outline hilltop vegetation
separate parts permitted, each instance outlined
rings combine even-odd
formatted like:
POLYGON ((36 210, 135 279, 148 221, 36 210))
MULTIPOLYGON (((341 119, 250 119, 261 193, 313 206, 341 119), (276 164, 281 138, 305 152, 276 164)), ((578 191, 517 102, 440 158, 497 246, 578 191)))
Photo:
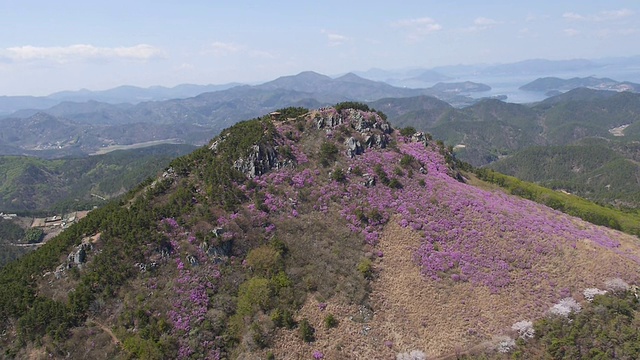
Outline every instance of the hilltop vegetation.
POLYGON ((568 296, 582 302, 582 292, 615 277, 637 283, 640 248, 635 238, 607 228, 601 228, 524 199, 467 185, 447 146, 423 134, 394 130, 381 114, 363 104, 340 104, 319 110, 281 109, 288 117, 274 120, 267 116, 245 121, 225 130, 209 144, 171 162, 165 176, 141 184, 118 201, 99 208, 39 249, 0 270, 0 330, 6 331, 0 341, 5 356, 22 358, 42 355, 57 358, 380 358, 422 353, 432 356, 452 355, 457 348, 489 343, 489 355, 501 346, 492 339, 519 321, 542 318, 552 306, 568 296))

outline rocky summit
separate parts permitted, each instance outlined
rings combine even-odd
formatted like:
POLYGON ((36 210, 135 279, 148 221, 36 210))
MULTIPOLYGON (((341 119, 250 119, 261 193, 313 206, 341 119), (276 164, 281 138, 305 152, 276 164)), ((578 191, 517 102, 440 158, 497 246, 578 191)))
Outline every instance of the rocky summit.
POLYGON ((426 134, 394 130, 382 114, 358 103, 313 110, 288 108, 264 117, 238 123, 195 152, 174 160, 162 176, 144 182, 123 199, 96 210, 38 250, 3 268, 0 274, 0 344, 6 358, 26 358, 331 359, 408 359, 511 356, 507 353, 526 354, 526 343, 536 336, 532 323, 553 316, 569 318, 606 292, 633 291, 639 275, 640 251, 637 237, 588 223, 531 201, 512 196, 461 171, 449 149, 426 134))

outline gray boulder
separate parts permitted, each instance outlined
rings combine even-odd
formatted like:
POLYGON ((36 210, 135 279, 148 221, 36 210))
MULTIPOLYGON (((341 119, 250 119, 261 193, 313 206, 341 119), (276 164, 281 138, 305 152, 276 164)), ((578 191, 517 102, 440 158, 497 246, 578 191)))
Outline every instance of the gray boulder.
POLYGON ((351 158, 355 157, 357 155, 361 154, 365 151, 364 150, 361 144, 358 140, 353 137, 349 137, 345 142, 347 149, 346 154, 351 158))

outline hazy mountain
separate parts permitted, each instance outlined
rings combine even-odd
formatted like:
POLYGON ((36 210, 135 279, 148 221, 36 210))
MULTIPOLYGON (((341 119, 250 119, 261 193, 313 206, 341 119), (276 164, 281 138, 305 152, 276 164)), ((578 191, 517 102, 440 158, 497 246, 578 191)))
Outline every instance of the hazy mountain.
POLYGON ((44 109, 49 108, 59 103, 59 101, 54 100, 43 97, 25 96, 0 96, 0 116, 7 115, 13 113, 22 109, 44 109))
POLYGON ((347 100, 370 101, 385 97, 404 97, 422 94, 421 90, 398 88, 383 82, 379 82, 365 79, 354 74, 350 73, 334 79, 314 72, 304 72, 297 75, 282 77, 255 87, 257 89, 285 89, 305 92, 311 94, 312 99, 322 95, 340 96, 347 100))
MULTIPOLYGON (((170 171, 115 202, 96 210, 36 251, 0 270, 0 345, 8 357, 25 358, 49 353, 58 358, 176 358, 194 356, 213 358, 407 358, 411 357, 502 356, 497 349, 519 346, 523 357, 536 357, 535 352, 526 352, 526 340, 516 342, 523 321, 542 321, 534 328, 544 333, 550 314, 575 318, 580 309, 589 307, 585 289, 599 288, 620 293, 639 280, 640 248, 635 237, 607 228, 599 227, 533 202, 504 193, 468 175, 479 188, 464 182, 447 149, 417 136, 412 140, 397 133, 376 113, 354 109, 312 111, 287 109, 288 121, 272 121, 268 116, 236 124, 199 150, 171 162, 170 171)), ((619 215, 634 220, 634 214, 623 214, 589 204, 614 226, 619 215)), ((619 351, 636 358, 638 348, 629 345, 619 351)), ((638 327, 630 327, 624 333, 635 339, 638 327)), ((569 207, 581 201, 567 196, 569 207)), ((598 313, 608 313, 606 305, 598 313)))
POLYGON ((131 121, 127 115, 125 110, 129 109, 134 106, 126 103, 118 104, 112 104, 90 100, 85 102, 78 102, 66 101, 44 110, 32 109, 24 109, 11 114, 11 117, 18 118, 27 118, 41 112, 45 112, 50 115, 58 117, 63 117, 77 122, 97 124, 113 124, 126 123, 131 121))
POLYGON ((372 107, 385 113, 393 124, 400 127, 413 126, 420 124, 422 128, 426 128, 441 121, 445 115, 454 110, 454 108, 446 102, 431 96, 422 96, 406 98, 387 98, 368 103, 372 107))
POLYGON ((522 90, 543 92, 556 91, 566 91, 581 87, 591 88, 597 90, 625 91, 640 92, 640 84, 636 84, 629 82, 621 82, 607 78, 600 78, 592 77, 564 79, 553 77, 546 77, 537 79, 520 87, 522 90))
POLYGON ((193 97, 203 93, 224 90, 240 85, 237 83, 232 83, 221 85, 204 85, 184 84, 169 88, 170 87, 155 86, 144 88, 132 86, 122 86, 111 89, 96 91, 84 89, 76 91, 67 91, 57 92, 47 96, 38 97, 28 96, 0 96, 0 116, 5 115, 12 114, 20 110, 32 109, 27 114, 32 115, 39 110, 47 109, 63 102, 86 103, 131 104, 136 104, 145 101, 159 101, 172 99, 193 97))
POLYGON ((433 92, 438 93, 443 92, 464 93, 475 92, 479 92, 488 91, 492 88, 485 84, 481 84, 468 81, 464 82, 444 83, 440 82, 428 89, 433 92))
POLYGON ((433 83, 447 81, 452 79, 451 77, 441 74, 436 71, 432 70, 426 70, 424 71, 423 71, 418 75, 408 79, 406 80, 411 80, 420 81, 428 83, 433 83))
POLYGON ((584 59, 562 60, 532 59, 508 64, 492 65, 482 70, 484 74, 499 75, 543 74, 570 72, 589 70, 595 69, 599 67, 599 65, 589 60, 584 59))
MULTIPOLYGON (((6 149, 5 154, 36 154, 32 151, 39 151, 40 156, 53 157, 91 153, 104 146, 134 144, 138 142, 178 139, 186 143, 199 144, 235 122, 289 106, 320 107, 344 101, 366 101, 392 97, 405 97, 428 94, 454 100, 460 93, 480 90, 486 86, 470 82, 445 84, 441 83, 430 89, 410 89, 394 87, 385 83, 368 80, 351 73, 334 79, 314 72, 304 72, 297 75, 284 77, 256 86, 237 86, 229 89, 204 93, 194 97, 161 101, 148 101, 135 104, 111 104, 97 101, 77 102, 65 101, 46 110, 22 110, 1 121, 6 128, 0 132, 0 149, 6 149), (36 121, 42 111, 50 115, 50 121, 36 121)), ((125 87, 116 89, 115 93, 137 92, 138 88, 125 87)))
POLYGON ((121 86, 110 89, 98 91, 92 91, 85 89, 74 91, 64 91, 51 94, 48 98, 62 101, 81 102, 94 101, 114 104, 123 103, 135 104, 145 101, 159 101, 172 99, 193 97, 203 93, 224 90, 241 85, 237 83, 219 85, 205 85, 183 84, 172 87, 155 86, 144 88, 133 86, 121 86))

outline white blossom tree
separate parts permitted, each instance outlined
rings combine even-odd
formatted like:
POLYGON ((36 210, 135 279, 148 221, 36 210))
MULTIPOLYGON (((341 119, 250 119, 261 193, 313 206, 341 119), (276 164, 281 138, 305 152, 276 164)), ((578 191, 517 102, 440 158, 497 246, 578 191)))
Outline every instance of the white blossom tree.
POLYGON ((574 298, 568 297, 561 300, 550 309, 549 312, 554 315, 560 315, 558 316, 568 317, 570 313, 574 312, 577 313, 581 311, 581 306, 574 298))

